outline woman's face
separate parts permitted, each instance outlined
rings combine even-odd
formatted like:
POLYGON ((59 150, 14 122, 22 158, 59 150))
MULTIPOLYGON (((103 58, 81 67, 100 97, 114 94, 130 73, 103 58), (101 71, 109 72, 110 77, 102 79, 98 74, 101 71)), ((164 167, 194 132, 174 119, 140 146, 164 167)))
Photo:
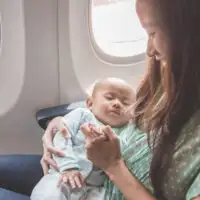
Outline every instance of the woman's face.
POLYGON ((158 21, 157 21, 155 16, 155 12, 153 9, 152 3, 151 1, 153 0, 137 0, 136 3, 136 10, 141 23, 143 27, 146 31, 148 35, 148 39, 147 54, 149 57, 153 57, 153 55, 156 59, 157 60, 161 61, 166 62, 167 48, 167 41, 166 37, 164 33, 159 26, 158 21))

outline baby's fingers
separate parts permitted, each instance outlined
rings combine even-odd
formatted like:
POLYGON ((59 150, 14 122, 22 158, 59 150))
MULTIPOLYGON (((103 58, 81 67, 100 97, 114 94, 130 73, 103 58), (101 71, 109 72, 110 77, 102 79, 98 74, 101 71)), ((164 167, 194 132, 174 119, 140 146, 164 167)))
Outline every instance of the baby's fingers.
POLYGON ((68 181, 72 189, 76 188, 76 186, 75 182, 74 177, 70 176, 68 179, 68 181))
POLYGON ((63 177, 61 176, 58 181, 57 183, 57 187, 61 187, 60 186, 63 181, 63 177))
POLYGON ((82 181, 81 181, 79 176, 75 176, 74 179, 74 181, 77 187, 80 188, 83 186, 82 183, 82 181))

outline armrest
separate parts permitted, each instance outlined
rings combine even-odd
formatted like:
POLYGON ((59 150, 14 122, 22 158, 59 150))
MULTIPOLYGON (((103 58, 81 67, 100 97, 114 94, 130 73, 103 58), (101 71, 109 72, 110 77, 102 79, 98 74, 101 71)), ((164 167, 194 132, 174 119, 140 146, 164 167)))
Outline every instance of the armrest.
POLYGON ((50 121, 54 118, 58 116, 63 116, 67 114, 73 110, 79 107, 86 107, 85 101, 82 101, 73 103, 69 104, 66 104, 54 107, 46 108, 39 110, 36 114, 36 119, 38 123, 41 128, 46 129, 49 122, 50 121))
POLYGON ((43 172, 40 163, 41 156, 39 155, 0 155, 0 187, 19 193, 23 194, 30 195, 33 188, 43 175, 43 172))

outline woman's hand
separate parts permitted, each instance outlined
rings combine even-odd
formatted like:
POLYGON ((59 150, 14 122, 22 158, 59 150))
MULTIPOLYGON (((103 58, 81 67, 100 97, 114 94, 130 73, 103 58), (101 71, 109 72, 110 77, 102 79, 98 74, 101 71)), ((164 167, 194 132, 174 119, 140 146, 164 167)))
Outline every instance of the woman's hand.
POLYGON ((95 128, 94 126, 89 126, 88 124, 84 124, 81 128, 82 132, 86 135, 86 150, 88 158, 92 161, 94 165, 104 170, 107 175, 112 182, 118 187, 124 196, 128 200, 137 200, 138 198, 142 200, 156 200, 146 189, 136 178, 129 170, 124 162, 120 152, 120 144, 118 139, 116 135, 109 126, 103 126, 99 132, 99 128, 95 128))
POLYGON ((68 137, 66 129, 63 128, 65 127, 61 127, 61 123, 62 117, 56 117, 49 123, 47 128, 44 134, 42 139, 43 143, 43 154, 42 158, 40 162, 43 170, 44 175, 48 173, 49 167, 49 165, 53 167, 54 169, 58 170, 57 164, 56 163, 52 158, 52 154, 54 154, 61 157, 64 156, 64 153, 58 149, 54 148, 53 145, 53 139, 57 131, 62 129, 62 134, 63 132, 64 137, 68 137))
POLYGON ((100 130, 99 128, 86 124, 85 124, 81 126, 82 133, 83 132, 86 136, 86 151, 88 159, 97 167, 101 168, 105 171, 109 171, 109 168, 111 168, 121 162, 122 158, 120 150, 120 144, 117 136, 112 130, 110 126, 102 126, 100 130))

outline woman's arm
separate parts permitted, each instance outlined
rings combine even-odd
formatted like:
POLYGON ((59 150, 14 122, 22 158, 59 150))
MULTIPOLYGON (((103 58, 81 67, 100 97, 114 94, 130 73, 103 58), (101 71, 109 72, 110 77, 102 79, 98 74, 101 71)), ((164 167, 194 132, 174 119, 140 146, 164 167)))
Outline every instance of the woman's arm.
POLYGON ((156 198, 152 196, 138 180, 129 171, 125 164, 121 155, 120 148, 119 139, 109 126, 102 127, 101 132, 105 133, 104 134, 98 133, 98 128, 90 127, 85 123, 81 128, 82 132, 86 135, 86 151, 88 159, 91 160, 94 165, 104 170, 107 175, 112 182, 120 189, 121 193, 125 196, 126 200, 156 200, 156 198), (94 137, 96 133, 96 138, 94 137), (101 149, 101 151, 98 150, 101 149))
POLYGON ((41 161, 40 161, 44 174, 47 174, 49 169, 49 165, 50 165, 56 169, 57 171, 58 169, 56 162, 52 159, 52 155, 53 153, 59 156, 64 156, 63 152, 62 152, 57 149, 53 147, 53 139, 56 133, 59 129, 60 124, 62 117, 56 117, 50 121, 44 134, 42 138, 43 142, 43 155, 41 161))
POLYGON ((117 164, 113 166, 108 168, 105 172, 108 176, 111 181, 118 187, 123 194, 126 199, 127 200, 139 200, 137 199, 144 200, 156 200, 156 198, 151 195, 146 189, 130 172, 126 166, 123 160, 121 158, 117 164))
POLYGON ((63 137, 67 139, 71 138, 70 132, 67 131, 67 128, 73 127, 74 121, 78 121, 81 119, 83 112, 83 110, 81 109, 77 109, 73 111, 72 111, 63 117, 59 116, 60 117, 56 117, 50 121, 44 134, 42 139, 43 141, 43 155, 41 160, 41 164, 44 174, 47 174, 49 169, 49 165, 53 167, 54 169, 58 171, 58 166, 55 159, 52 158, 52 154, 56 156, 54 157, 60 158, 58 157, 63 157, 65 156, 65 152, 64 152, 57 147, 56 148, 53 144, 53 139, 55 135, 58 131, 61 131, 63 137))
MULTIPOLYGON (((44 146, 46 147, 48 151, 55 154, 59 156, 63 156, 62 152, 53 147, 53 139, 57 131, 62 129, 65 127, 61 127, 61 122, 63 118, 64 117, 58 116, 60 117, 56 117, 50 121, 47 127, 47 129, 46 129, 42 139, 43 141, 44 146)), ((63 135, 66 137, 68 136, 63 134, 67 134, 67 132, 63 130, 62 131, 63 135)))

